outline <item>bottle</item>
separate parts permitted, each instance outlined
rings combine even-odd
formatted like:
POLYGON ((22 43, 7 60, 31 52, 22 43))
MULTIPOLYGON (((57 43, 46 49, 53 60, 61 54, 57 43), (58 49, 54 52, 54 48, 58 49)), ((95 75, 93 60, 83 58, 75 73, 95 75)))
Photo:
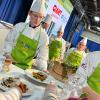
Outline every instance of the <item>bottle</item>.
POLYGON ((3 69, 4 72, 6 72, 10 71, 10 65, 12 64, 12 60, 10 59, 5 59, 3 69))
POLYGON ((61 92, 61 94, 59 98, 61 100, 67 100, 70 96, 71 92, 68 84, 67 85, 67 81, 65 81, 63 88, 61 92))
POLYGON ((66 100, 70 98, 79 98, 82 93, 82 88, 79 82, 79 77, 77 77, 77 76, 73 74, 74 75, 70 75, 68 79, 65 83, 60 97, 60 100, 66 100))
POLYGON ((0 55, 0 73, 3 69, 4 61, 5 61, 5 57, 2 55, 0 55))

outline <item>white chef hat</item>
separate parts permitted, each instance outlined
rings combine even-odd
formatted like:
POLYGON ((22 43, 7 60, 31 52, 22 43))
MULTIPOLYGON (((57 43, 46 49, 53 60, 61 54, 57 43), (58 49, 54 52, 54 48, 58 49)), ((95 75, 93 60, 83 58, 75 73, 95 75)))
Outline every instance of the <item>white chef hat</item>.
POLYGON ((41 14, 44 16, 45 16, 45 1, 43 0, 36 0, 31 7, 30 10, 41 14))
POLYGON ((84 37, 80 42, 84 43, 86 46, 87 42, 87 37, 84 37))
POLYGON ((64 33, 64 27, 61 25, 58 30, 58 32, 60 32, 64 33))
POLYGON ((52 20, 52 16, 49 14, 48 13, 43 21, 44 22, 48 24, 50 24, 52 20))

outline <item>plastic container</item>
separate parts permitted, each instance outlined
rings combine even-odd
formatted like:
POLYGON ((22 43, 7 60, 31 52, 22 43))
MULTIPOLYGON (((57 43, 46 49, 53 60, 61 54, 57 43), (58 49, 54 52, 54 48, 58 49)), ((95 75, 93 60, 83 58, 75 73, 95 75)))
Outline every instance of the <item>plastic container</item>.
POLYGON ((75 75, 71 75, 71 77, 70 75, 68 79, 65 83, 63 89, 61 93, 60 100, 66 100, 71 97, 75 98, 73 100, 75 99, 76 100, 76 98, 79 98, 81 96, 82 92, 81 85, 79 84, 78 79, 75 75))
POLYGON ((2 55, 0 55, 0 73, 2 70, 4 65, 5 57, 2 55))

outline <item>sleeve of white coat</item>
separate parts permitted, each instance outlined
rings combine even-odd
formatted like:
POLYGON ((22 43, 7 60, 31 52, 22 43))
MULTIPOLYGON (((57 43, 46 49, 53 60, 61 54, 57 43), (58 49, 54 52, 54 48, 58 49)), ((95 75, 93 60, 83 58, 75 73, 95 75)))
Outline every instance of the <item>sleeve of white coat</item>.
POLYGON ((48 50, 49 39, 47 35, 46 34, 46 38, 44 38, 44 42, 39 48, 37 58, 37 65, 40 70, 47 69, 47 64, 48 58, 49 48, 48 50))
POLYGON ((21 99, 21 95, 20 91, 16 88, 13 88, 7 92, 0 92, 0 100, 20 100, 21 99))
POLYGON ((91 67, 91 63, 90 63, 90 56, 88 54, 83 61, 80 67, 78 69, 76 73, 80 77, 80 83, 83 84, 83 86, 87 86, 87 79, 90 76, 92 67, 91 67), (83 81, 81 82, 81 80, 83 81), (82 83, 83 82, 83 83, 82 83))
POLYGON ((4 54, 6 53, 10 54, 12 50, 12 49, 14 46, 16 42, 16 37, 18 34, 18 32, 20 28, 19 29, 20 25, 19 27, 20 24, 16 24, 13 29, 9 32, 5 40, 4 46, 3 50, 4 54))

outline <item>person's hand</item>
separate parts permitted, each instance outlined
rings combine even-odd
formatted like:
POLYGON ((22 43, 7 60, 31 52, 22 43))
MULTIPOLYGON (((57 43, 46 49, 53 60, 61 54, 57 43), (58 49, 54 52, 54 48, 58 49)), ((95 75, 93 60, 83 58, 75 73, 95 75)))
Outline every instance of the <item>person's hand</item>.
POLYGON ((12 62, 12 58, 10 54, 5 54, 4 56, 6 57, 5 62, 11 64, 12 62))
POLYGON ((16 62, 12 57, 10 54, 6 53, 3 55, 6 57, 5 62, 8 62, 9 64, 13 64, 11 63, 16 64, 16 62))
POLYGON ((57 95, 57 87, 55 83, 56 82, 50 82, 50 84, 48 84, 45 90, 47 93, 53 93, 51 94, 57 95))
POLYGON ((43 100, 58 100, 57 91, 57 87, 55 83, 56 82, 50 82, 50 85, 49 83, 45 89, 44 96, 43 95, 43 100))
POLYGON ((49 74, 49 71, 47 69, 43 69, 43 73, 44 72, 48 74, 49 74))
POLYGON ((91 100, 100 100, 100 94, 98 94, 93 90, 89 87, 84 87, 83 90, 84 93, 87 93, 90 99, 91 100))
POLYGON ((32 69, 36 69, 38 67, 33 64, 32 67, 32 69))

